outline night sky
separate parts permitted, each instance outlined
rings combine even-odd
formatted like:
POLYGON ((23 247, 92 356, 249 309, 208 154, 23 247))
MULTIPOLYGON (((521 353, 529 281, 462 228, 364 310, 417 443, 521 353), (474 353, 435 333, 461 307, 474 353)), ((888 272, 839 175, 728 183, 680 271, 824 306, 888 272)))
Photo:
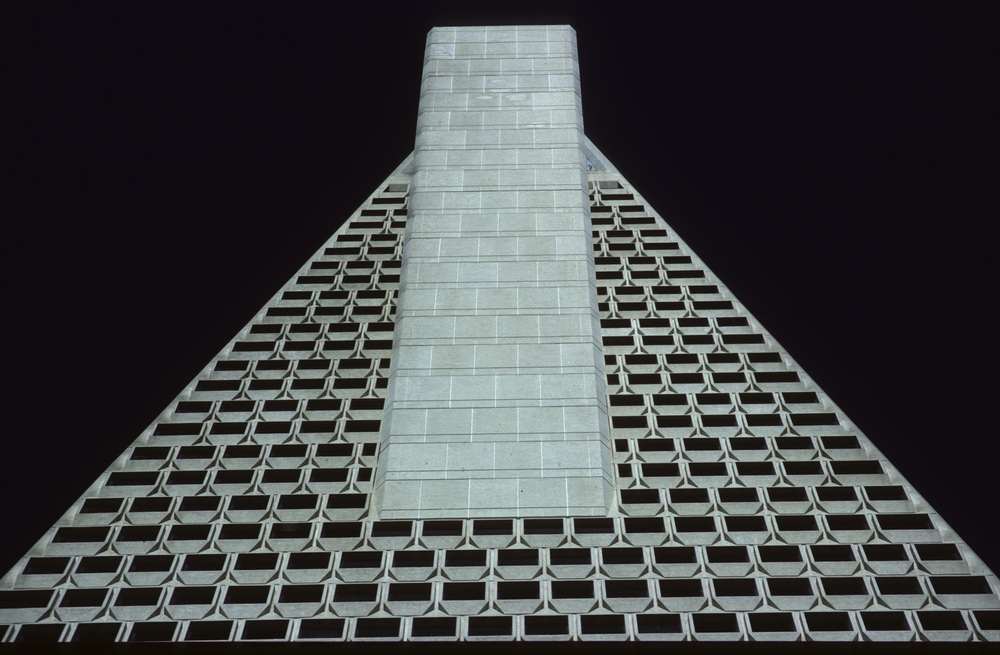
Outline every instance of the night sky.
POLYGON ((425 34, 435 24, 570 23, 579 36, 586 134, 930 503, 994 570, 1000 570, 997 523, 996 320, 996 179, 996 42, 990 17, 968 6, 906 5, 694 5, 642 14, 608 2, 596 10, 538 11, 500 16, 385 7, 365 17, 328 9, 249 11, 238 5, 192 11, 144 7, 113 11, 74 7, 14 20, 5 104, 16 116, 7 123, 5 334, 6 391, 0 472, 0 574, 7 571, 412 150, 425 34))

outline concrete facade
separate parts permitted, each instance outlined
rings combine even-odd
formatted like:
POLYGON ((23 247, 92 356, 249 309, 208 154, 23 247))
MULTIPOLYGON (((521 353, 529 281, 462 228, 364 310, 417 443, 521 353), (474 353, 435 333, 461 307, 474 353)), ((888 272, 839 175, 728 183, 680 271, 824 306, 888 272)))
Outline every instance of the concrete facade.
POLYGON ((404 242, 398 314, 374 500, 381 518, 491 517, 607 515, 613 489, 583 135, 583 124, 575 33, 569 26, 434 28, 427 37, 408 220, 404 242))
MULTIPOLYGON (((506 101, 483 85, 481 93, 424 99, 422 125, 442 102, 466 102, 421 132, 418 147, 136 439, 0 582, 0 642, 275 642, 418 642, 749 641, 1000 642, 1000 581, 579 129, 578 99, 573 101, 574 125, 542 123, 535 110, 469 112, 470 101, 506 101), (530 484, 552 480, 584 485, 580 497, 529 492, 530 484), (533 156, 554 157, 566 149, 565 171, 554 178, 533 156), (539 148, 500 148, 523 129, 539 148), (488 131, 487 115, 516 127, 488 131), (522 290, 544 296, 532 304, 520 303, 522 290), (441 485, 439 494, 414 484, 422 479, 441 485), (479 380, 492 380, 492 393, 477 392, 479 380), (504 292, 506 302, 479 302, 504 292)), ((524 47, 538 66, 556 56, 575 71, 569 28, 558 28, 445 29, 431 33, 425 90, 466 79, 443 69, 489 67, 488 43, 504 63, 524 47)))

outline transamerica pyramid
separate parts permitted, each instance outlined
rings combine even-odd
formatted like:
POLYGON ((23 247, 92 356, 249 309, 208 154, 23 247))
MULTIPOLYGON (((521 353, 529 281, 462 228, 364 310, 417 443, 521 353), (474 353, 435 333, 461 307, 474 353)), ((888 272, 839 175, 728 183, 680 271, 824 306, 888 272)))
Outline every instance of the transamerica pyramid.
POLYGON ((1000 641, 1000 582, 584 135, 575 34, 568 26, 434 28, 427 38, 415 150, 0 582, 0 642, 392 641, 1000 641))

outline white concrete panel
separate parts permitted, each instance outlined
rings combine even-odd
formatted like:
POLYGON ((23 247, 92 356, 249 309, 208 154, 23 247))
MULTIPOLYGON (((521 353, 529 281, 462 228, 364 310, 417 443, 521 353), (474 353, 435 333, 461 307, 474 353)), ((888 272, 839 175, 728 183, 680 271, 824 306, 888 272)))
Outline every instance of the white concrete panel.
POLYGON ((572 29, 543 27, 435 28, 428 37, 399 297, 393 361, 382 434, 384 445, 375 492, 376 509, 383 518, 415 518, 568 515, 605 515, 610 507, 610 458, 609 445, 591 233, 575 39, 572 29), (412 444, 415 420, 422 420, 425 444, 412 444), (582 479, 580 498, 567 497, 582 479), (426 448, 448 447, 444 458, 426 448))

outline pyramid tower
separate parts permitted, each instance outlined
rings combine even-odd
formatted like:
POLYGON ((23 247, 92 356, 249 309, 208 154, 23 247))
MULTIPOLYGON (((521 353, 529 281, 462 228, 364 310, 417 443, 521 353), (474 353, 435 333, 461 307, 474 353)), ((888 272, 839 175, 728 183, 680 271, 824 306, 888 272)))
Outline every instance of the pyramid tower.
POLYGON ((1000 582, 657 214, 584 135, 574 32, 570 27, 437 28, 428 35, 416 149, 0 582, 0 642, 298 641, 1000 641, 1000 582))

